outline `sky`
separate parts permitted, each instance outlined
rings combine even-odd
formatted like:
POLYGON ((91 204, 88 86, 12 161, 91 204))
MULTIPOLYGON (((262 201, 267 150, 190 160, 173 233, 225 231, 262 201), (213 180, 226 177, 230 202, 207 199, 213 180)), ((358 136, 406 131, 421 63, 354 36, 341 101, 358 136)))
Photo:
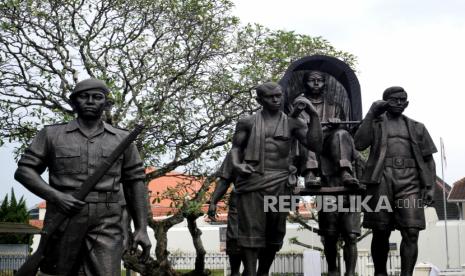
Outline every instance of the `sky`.
MULTIPOLYGON (((242 23, 258 23, 274 30, 280 29, 313 36, 322 36, 338 49, 349 52, 358 57, 357 73, 362 89, 363 113, 367 112, 372 102, 381 98, 382 92, 388 87, 396 85, 401 86, 408 92, 410 104, 404 113, 409 117, 425 124, 439 151, 440 136, 444 139, 447 163, 444 172, 446 182, 452 184, 465 176, 461 161, 465 163, 464 114, 465 87, 463 83, 465 71, 465 1, 457 0, 321 0, 289 0, 285 1, 269 0, 234 0, 233 14, 239 17, 242 23)), ((14 187, 16 195, 25 196, 29 207, 41 200, 25 189, 12 178, 16 167, 12 153, 12 144, 0 148, 1 177, 0 200, 14 187)), ((437 167, 437 174, 441 176, 440 156, 438 152, 435 156, 437 167)))

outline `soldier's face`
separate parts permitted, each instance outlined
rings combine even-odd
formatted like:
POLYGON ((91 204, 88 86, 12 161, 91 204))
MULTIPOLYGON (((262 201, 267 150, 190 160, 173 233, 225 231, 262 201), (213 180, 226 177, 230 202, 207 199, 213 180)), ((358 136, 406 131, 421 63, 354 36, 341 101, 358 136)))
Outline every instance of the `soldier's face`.
POLYGON ((270 110, 279 110, 281 105, 282 97, 282 93, 281 89, 278 88, 271 91, 264 91, 262 95, 257 98, 258 102, 263 106, 263 108, 270 110))
POLYGON ((307 78, 306 83, 312 93, 322 93, 325 83, 325 79, 322 75, 318 74, 312 74, 307 78))
POLYGON ((74 106, 79 117, 83 118, 94 119, 101 117, 106 106, 106 97, 104 93, 98 90, 90 90, 79 93, 75 96, 74 101, 74 106))
POLYGON ((396 92, 398 93, 391 94, 386 100, 388 104, 387 105, 387 112, 388 112, 394 115, 398 115, 402 114, 406 107, 408 106, 407 95, 405 92, 396 92))

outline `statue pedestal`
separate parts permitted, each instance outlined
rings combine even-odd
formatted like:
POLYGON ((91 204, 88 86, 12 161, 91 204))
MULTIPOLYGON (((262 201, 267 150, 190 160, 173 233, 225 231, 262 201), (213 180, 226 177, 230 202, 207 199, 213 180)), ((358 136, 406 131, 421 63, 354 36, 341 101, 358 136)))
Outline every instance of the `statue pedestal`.
POLYGON ((422 263, 415 265, 414 275, 417 276, 429 276, 431 272, 431 266, 426 264, 420 264, 422 263))

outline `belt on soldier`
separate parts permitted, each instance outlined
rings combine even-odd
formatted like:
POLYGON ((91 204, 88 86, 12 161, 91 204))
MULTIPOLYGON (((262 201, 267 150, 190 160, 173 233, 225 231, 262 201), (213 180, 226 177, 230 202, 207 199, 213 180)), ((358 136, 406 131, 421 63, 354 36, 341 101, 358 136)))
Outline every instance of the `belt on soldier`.
POLYGON ((103 203, 101 202, 108 203, 115 203, 119 202, 119 199, 118 192, 109 192, 95 191, 91 191, 86 197, 84 200, 85 202, 94 203, 103 203))
POLYGON ((417 167, 416 162, 415 160, 411 158, 395 157, 388 157, 390 158, 385 158, 384 162, 384 166, 386 167, 401 168, 413 168, 417 167))
MULTIPOLYGON (((115 203, 119 202, 119 196, 118 191, 107 191, 109 192, 101 191, 92 191, 85 197, 84 202, 93 203, 115 203)), ((61 192, 68 193, 73 193, 77 192, 77 190, 73 189, 60 189, 61 192)))

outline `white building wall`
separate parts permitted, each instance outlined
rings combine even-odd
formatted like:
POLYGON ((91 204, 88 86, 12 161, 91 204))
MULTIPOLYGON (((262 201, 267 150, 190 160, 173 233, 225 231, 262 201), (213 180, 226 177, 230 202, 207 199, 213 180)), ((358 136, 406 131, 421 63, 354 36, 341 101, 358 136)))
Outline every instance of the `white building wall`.
MULTIPOLYGON (((319 236, 306 230, 299 230, 299 226, 295 224, 288 224, 286 236, 284 240, 283 248, 280 250, 283 252, 303 252, 304 248, 300 246, 291 244, 289 243, 289 239, 293 237, 298 237, 299 241, 322 248, 319 236)), ((188 252, 195 252, 190 234, 189 233, 187 227, 172 227, 168 233, 168 250, 171 252, 179 251, 188 252)), ((198 226, 202 232, 202 240, 204 248, 208 252, 220 252, 220 227, 225 227, 225 225, 221 226, 213 225, 211 226, 198 226)), ((152 240, 153 247, 152 250, 154 253, 155 240, 152 240)))
MULTIPOLYGON (((446 259, 445 234, 444 221, 437 221, 437 217, 434 211, 428 208, 427 215, 427 226, 425 230, 420 232, 418 262, 428 262, 433 264, 442 269, 446 269, 446 259)), ((457 268, 465 265, 465 220, 454 220, 447 223, 448 228, 449 250, 450 268, 457 268)), ((300 230, 298 224, 288 224, 283 247, 281 252, 302 252, 306 248, 299 246, 290 244, 289 239, 293 237, 297 237, 299 241, 304 243, 322 248, 322 244, 318 235, 307 230, 300 230)), ((171 252, 181 251, 186 252, 195 252, 192 240, 187 228, 187 224, 185 220, 184 222, 171 228, 168 234, 168 250, 171 252)), ((202 238, 203 244, 207 252, 220 252, 220 247, 219 226, 206 224, 203 218, 199 218, 198 223, 199 227, 202 232, 202 238)), ((360 241, 358 245, 359 251, 365 252, 370 250, 371 240, 371 235, 360 241)), ((397 248, 400 249, 401 236, 399 231, 394 231, 391 236, 390 243, 397 243, 397 248)), ((154 255, 156 242, 154 238, 153 231, 149 228, 149 234, 152 244, 151 254, 154 255)), ((35 251, 39 241, 39 235, 35 235, 32 247, 35 251)))
MULTIPOLYGON (((446 269, 446 250, 444 221, 438 221, 434 208, 426 208, 425 212, 427 223, 426 229, 420 232, 419 241, 419 249, 418 262, 428 262, 433 264, 442 269, 446 269)), ((465 221, 452 220, 447 223, 448 228, 449 250, 449 262, 451 268, 457 268, 465 265, 465 221)), ((298 224, 288 224, 283 247, 281 252, 302 252, 306 248, 296 245, 290 244, 289 239, 293 237, 297 237, 299 241, 304 243, 322 248, 323 246, 318 235, 307 230, 300 230, 298 224)), ((193 252, 194 248, 185 222, 172 228, 168 233, 168 243, 169 251, 173 252, 178 251, 193 252)), ((199 218, 198 223, 202 233, 202 241, 207 252, 219 252, 219 226, 212 226, 204 223, 203 218, 199 218)), ((371 243, 371 235, 359 242, 358 247, 360 251, 370 251, 371 243)), ((393 231, 389 242, 397 244, 397 249, 400 250, 401 236, 399 231, 393 231)), ((154 251, 155 241, 152 240, 153 246, 152 250, 154 251)))
POLYGON ((45 208, 39 208, 39 218, 37 219, 42 220, 44 220, 45 216, 46 210, 45 208))

